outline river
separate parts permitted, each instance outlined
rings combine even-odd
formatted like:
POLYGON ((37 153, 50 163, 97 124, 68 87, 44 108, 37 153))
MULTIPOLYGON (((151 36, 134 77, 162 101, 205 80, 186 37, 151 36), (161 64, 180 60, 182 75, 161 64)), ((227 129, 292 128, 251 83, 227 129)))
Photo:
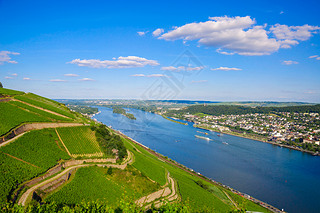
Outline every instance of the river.
POLYGON ((126 109, 136 117, 136 120, 131 120, 120 114, 114 114, 111 108, 103 107, 98 107, 101 113, 93 117, 99 121, 115 129, 120 131, 152 149, 208 177, 270 204, 278 208, 290 212, 320 212, 320 157, 285 148, 280 147, 266 143, 229 135, 223 135, 219 137, 217 133, 199 129, 193 127, 191 122, 186 126, 165 119, 159 115, 134 109, 126 109), (205 136, 211 138, 211 141, 196 138, 195 135, 205 136), (207 136, 196 131, 207 132, 207 136))

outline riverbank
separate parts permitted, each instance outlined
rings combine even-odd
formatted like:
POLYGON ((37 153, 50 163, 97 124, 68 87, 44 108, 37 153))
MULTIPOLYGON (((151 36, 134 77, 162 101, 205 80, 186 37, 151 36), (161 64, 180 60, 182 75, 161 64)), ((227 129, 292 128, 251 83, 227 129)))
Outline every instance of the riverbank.
POLYGON ((170 121, 180 124, 184 125, 188 125, 188 123, 185 123, 177 121, 163 115, 161 115, 162 117, 170 121))
POLYGON ((135 140, 124 134, 120 131, 112 129, 114 132, 129 140, 142 148, 158 158, 162 161, 163 161, 171 165, 179 168, 190 174, 199 178, 209 183, 214 184, 229 190, 233 193, 241 196, 255 203, 260 205, 265 208, 271 211, 271 212, 282 213, 284 212, 273 206, 262 201, 252 197, 246 194, 232 188, 228 186, 211 179, 199 173, 198 173, 191 169, 185 166, 162 155, 154 151, 148 147, 140 143, 135 140))
POLYGON ((267 143, 278 146, 291 149, 298 151, 304 152, 315 156, 320 156, 320 153, 307 150, 301 149, 301 148, 288 145, 283 144, 270 141, 266 140, 259 139, 252 137, 249 136, 251 135, 242 135, 234 133, 235 132, 224 131, 220 132, 222 131, 215 130, 215 129, 202 126, 196 125, 192 125, 196 128, 212 131, 219 133, 221 133, 230 135, 238 137, 240 137, 257 141, 265 143, 267 143))

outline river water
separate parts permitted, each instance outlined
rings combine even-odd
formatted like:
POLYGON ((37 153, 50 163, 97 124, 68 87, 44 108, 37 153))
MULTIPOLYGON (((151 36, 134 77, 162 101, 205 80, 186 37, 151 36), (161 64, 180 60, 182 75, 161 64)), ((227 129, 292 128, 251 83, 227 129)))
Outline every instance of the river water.
POLYGON ((217 133, 199 129, 193 127, 191 122, 188 126, 175 123, 165 119, 159 115, 134 109, 126 109, 138 119, 131 120, 120 114, 114 114, 110 108, 104 107, 98 107, 101 113, 93 117, 99 121, 113 128, 122 132, 132 138, 158 152, 208 177, 270 204, 278 208, 290 212, 320 212, 320 157, 285 148, 280 147, 265 143, 229 135, 223 135, 219 137, 217 133), (211 138, 211 141, 196 138, 195 135, 205 136, 211 138), (206 136, 201 132, 208 132, 206 136))

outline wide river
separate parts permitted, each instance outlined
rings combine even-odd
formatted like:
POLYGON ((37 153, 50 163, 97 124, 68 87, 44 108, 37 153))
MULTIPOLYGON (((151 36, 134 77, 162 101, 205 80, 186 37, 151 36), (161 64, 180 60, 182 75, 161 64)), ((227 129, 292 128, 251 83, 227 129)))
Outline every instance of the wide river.
POLYGON ((112 109, 104 107, 98 107, 101 113, 94 117, 99 121, 113 128, 122 132, 132 138, 158 152, 208 177, 270 204, 278 208, 290 212, 320 212, 320 157, 285 148, 280 147, 265 143, 243 138, 227 135, 218 136, 218 133, 198 129, 193 127, 191 122, 188 126, 175 123, 165 119, 159 115, 134 109, 128 109, 137 119, 131 120, 122 115, 112 113, 112 109), (205 136, 204 134, 197 131, 210 133, 205 137, 211 138, 211 141, 196 138, 195 135, 205 136))

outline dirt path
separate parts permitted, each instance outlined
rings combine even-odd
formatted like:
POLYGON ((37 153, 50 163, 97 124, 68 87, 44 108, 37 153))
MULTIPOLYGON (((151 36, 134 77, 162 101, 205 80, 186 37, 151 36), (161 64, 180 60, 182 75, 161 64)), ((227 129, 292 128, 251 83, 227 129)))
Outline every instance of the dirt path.
POLYGON ((163 201, 158 199, 165 199, 169 201, 171 201, 175 200, 179 197, 177 193, 176 192, 176 185, 174 180, 171 176, 170 178, 170 173, 167 174, 167 178, 169 185, 171 182, 171 190, 170 187, 166 187, 150 194, 143 197, 135 201, 135 203, 141 206, 145 206, 146 209, 150 208, 150 207, 154 201, 155 206, 157 207, 160 207, 163 203, 163 201))
POLYGON ((71 155, 71 154, 64 143, 59 134, 56 128, 55 127, 55 131, 60 141, 64 147, 67 152, 70 157, 71 155))
POLYGON ((27 164, 37 168, 41 168, 31 163, 25 161, 21 159, 16 157, 4 152, 0 152, 10 157, 20 161, 27 164))
MULTIPOLYGON (((54 181, 66 174, 70 171, 77 168, 84 167, 92 166, 107 167, 117 168, 122 170, 126 168, 129 163, 130 165, 133 161, 132 153, 129 150, 127 159, 125 159, 125 163, 120 165, 116 164, 101 164, 102 159, 87 159, 87 162, 93 162, 96 160, 99 164, 96 163, 92 164, 84 164, 71 166, 67 168, 57 175, 34 186, 33 186, 24 193, 21 197, 18 202, 19 205, 21 205, 25 206, 28 200, 28 199, 34 191, 43 186, 49 184, 54 181)), ((110 159, 106 159, 106 161, 110 161, 110 159)))
POLYGON ((82 126, 85 124, 79 123, 32 123, 28 124, 24 124, 21 126, 11 131, 16 135, 12 138, 8 139, 4 139, 4 137, 1 137, 0 140, 5 140, 4 142, 0 143, 0 147, 3 146, 4 146, 20 137, 27 132, 31 131, 32 130, 38 130, 48 128, 67 127, 82 126))
POLYGON ((223 189, 223 191, 228 198, 233 204, 237 209, 239 209, 238 205, 234 202, 232 198, 227 194, 229 193, 226 193, 223 189))
POLYGON ((51 111, 47 109, 42 108, 31 104, 17 99, 12 99, 12 101, 17 101, 29 106, 33 107, 40 110, 53 114, 61 117, 66 118, 73 119, 71 118, 66 116, 55 112, 51 111))

